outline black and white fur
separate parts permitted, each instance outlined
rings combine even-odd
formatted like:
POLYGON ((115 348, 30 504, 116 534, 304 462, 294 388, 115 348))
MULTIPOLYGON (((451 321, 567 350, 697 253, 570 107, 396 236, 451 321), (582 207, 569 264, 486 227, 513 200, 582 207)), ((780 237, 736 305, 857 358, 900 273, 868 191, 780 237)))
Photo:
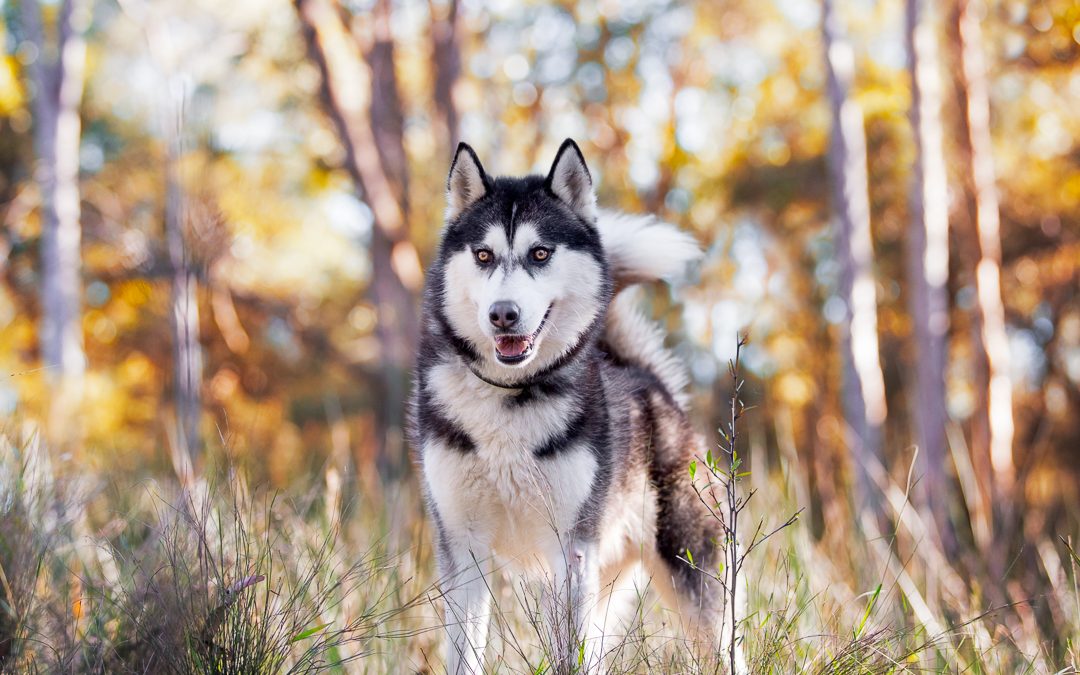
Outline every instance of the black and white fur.
POLYGON ((689 628, 717 643, 723 639, 723 595, 719 585, 681 560, 688 548, 702 569, 718 569, 720 532, 691 483, 688 466, 702 447, 684 412, 682 369, 663 345, 663 332, 639 313, 626 286, 679 274, 700 252, 692 237, 657 219, 598 210, 590 174, 578 146, 569 139, 561 147, 547 176, 489 177, 471 148, 461 143, 450 170, 445 228, 437 258, 428 273, 410 425, 430 514, 436 524, 439 571, 445 594, 449 673, 481 673, 492 599, 486 579, 496 559, 542 575, 549 581, 545 607, 556 672, 569 672, 577 662, 577 648, 583 639, 589 669, 602 668, 601 621, 593 615, 603 591, 640 561, 670 606, 680 612, 689 628))

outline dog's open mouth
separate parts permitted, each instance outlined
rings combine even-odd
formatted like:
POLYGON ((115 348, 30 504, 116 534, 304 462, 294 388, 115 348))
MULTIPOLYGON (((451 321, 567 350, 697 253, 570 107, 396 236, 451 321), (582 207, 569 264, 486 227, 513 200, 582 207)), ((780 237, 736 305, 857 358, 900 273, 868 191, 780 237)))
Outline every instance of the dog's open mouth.
POLYGON ((545 326, 552 307, 550 305, 537 328, 531 335, 498 335, 494 337, 496 356, 499 361, 506 364, 519 363, 531 355, 535 341, 545 326))

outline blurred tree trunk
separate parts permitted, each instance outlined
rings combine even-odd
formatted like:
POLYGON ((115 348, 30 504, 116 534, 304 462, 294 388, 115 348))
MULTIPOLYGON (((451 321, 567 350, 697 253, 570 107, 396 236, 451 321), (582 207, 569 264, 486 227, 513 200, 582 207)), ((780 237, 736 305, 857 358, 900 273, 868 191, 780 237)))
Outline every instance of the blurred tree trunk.
POLYGON ((194 462, 198 459, 202 446, 199 428, 202 410, 201 391, 203 363, 202 358, 196 276, 191 266, 185 239, 186 211, 179 164, 182 157, 182 140, 184 93, 180 78, 170 76, 170 86, 167 92, 166 133, 167 138, 165 226, 166 242, 170 265, 171 297, 170 320, 173 342, 175 407, 177 430, 174 465, 182 479, 191 479, 194 462))
POLYGON ((42 10, 37 0, 23 0, 22 7, 27 36, 37 49, 37 57, 31 68, 35 91, 34 101, 36 161, 35 176, 41 191, 41 274, 42 278, 40 339, 43 363, 51 391, 48 430, 50 438, 56 442, 76 441, 79 434, 75 409, 81 400, 83 376, 86 368, 81 322, 81 245, 79 161, 81 127, 80 108, 84 87, 86 60, 85 32, 91 19, 89 0, 66 0, 59 6, 56 33, 56 61, 50 63, 47 56, 50 52, 42 25, 42 10))
POLYGON ((940 538, 947 552, 952 552, 955 543, 948 511, 946 426, 948 422, 945 387, 948 317, 948 204, 941 115, 941 84, 937 40, 933 25, 927 20, 925 0, 906 0, 906 40, 908 49, 912 96, 911 119, 916 149, 911 207, 911 221, 908 239, 908 294, 916 341, 915 386, 912 409, 924 472, 921 493, 932 514, 940 538))
POLYGON ((459 5, 457 0, 447 0, 441 3, 429 0, 429 8, 432 18, 431 29, 433 70, 435 74, 434 91, 434 99, 438 121, 438 134, 443 147, 447 149, 447 157, 451 156, 459 141, 459 126, 457 106, 454 97, 454 90, 461 73, 461 64, 459 30, 459 5))
POLYGON ((409 215, 407 156, 404 147, 404 121, 395 69, 390 0, 377 0, 373 12, 374 41, 366 54, 372 81, 370 111, 371 127, 379 160, 402 213, 405 224, 399 239, 373 235, 371 251, 376 283, 372 293, 379 310, 379 334, 381 348, 384 352, 383 406, 377 411, 382 441, 379 456, 380 473, 390 479, 401 475, 406 454, 403 434, 408 376, 418 338, 413 294, 420 284, 413 279, 411 290, 393 269, 394 256, 409 250, 419 272, 418 256, 409 239, 407 226, 409 215))
MULTIPOLYGON (((974 373, 977 403, 972 424, 972 459, 985 504, 1007 505, 1011 499, 1015 473, 1012 451, 1014 429, 1010 356, 1001 291, 1001 251, 999 209, 990 126, 990 105, 978 1, 958 0, 953 20, 959 67, 956 74, 963 118, 961 143, 967 153, 966 179, 973 196, 973 227, 969 234, 975 255, 969 262, 976 289, 973 340, 975 363, 974 373)), ((984 546, 989 544, 992 534, 992 512, 981 515, 987 521, 976 535, 984 546)))
POLYGON ((835 236, 838 261, 841 267, 839 293, 847 308, 840 328, 844 381, 843 405, 848 446, 856 466, 857 509, 876 518, 881 518, 879 491, 872 483, 867 463, 882 462, 881 429, 886 416, 886 401, 878 347, 876 286, 872 271, 873 251, 870 224, 864 121, 861 109, 849 94, 854 72, 854 54, 843 33, 842 23, 832 0, 824 0, 823 34, 832 122, 830 149, 830 171, 834 190, 833 201, 838 229, 835 236))
POLYGON ((178 51, 162 14, 153 11, 153 4, 120 0, 120 9, 137 25, 143 28, 151 56, 163 77, 159 112, 166 145, 164 172, 165 187, 164 230, 170 288, 169 322, 172 352, 175 426, 170 431, 170 457, 176 475, 185 486, 191 485, 203 443, 199 427, 202 416, 203 355, 200 340, 200 315, 197 296, 198 280, 190 255, 188 233, 190 225, 181 172, 185 107, 187 95, 182 63, 185 57, 178 51))
POLYGON ((406 468, 403 426, 407 379, 418 337, 416 298, 423 281, 417 252, 408 237, 407 172, 402 139, 401 111, 393 68, 393 53, 389 25, 389 4, 383 0, 377 4, 374 15, 376 37, 369 53, 372 62, 368 64, 343 21, 340 7, 330 0, 295 0, 309 54, 322 73, 325 109, 335 125, 347 153, 347 169, 374 216, 369 253, 373 270, 370 292, 378 313, 377 331, 382 351, 382 403, 379 412, 379 469, 384 478, 397 478, 406 468))
POLYGON ((371 16, 373 20, 373 40, 366 53, 366 59, 371 72, 371 83, 370 122, 380 162, 405 220, 409 218, 408 185, 408 168, 403 139, 404 131, 404 120, 395 68, 395 49, 391 27, 391 9, 390 0, 376 0, 371 16))

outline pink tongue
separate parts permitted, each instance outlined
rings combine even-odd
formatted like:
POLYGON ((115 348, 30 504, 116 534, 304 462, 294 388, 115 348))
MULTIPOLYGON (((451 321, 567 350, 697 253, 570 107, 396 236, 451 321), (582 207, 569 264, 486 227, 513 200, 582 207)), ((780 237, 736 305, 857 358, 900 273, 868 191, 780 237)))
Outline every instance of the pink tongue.
POLYGON ((496 348, 500 355, 507 357, 515 357, 520 356, 525 353, 529 345, 529 341, 527 337, 521 336, 501 336, 496 338, 496 348))

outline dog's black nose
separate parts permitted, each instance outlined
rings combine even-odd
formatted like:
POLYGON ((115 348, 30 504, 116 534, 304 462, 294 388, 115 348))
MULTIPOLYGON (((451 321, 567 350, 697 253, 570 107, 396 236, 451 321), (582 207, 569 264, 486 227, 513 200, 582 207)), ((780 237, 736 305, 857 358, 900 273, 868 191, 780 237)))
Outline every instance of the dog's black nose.
POLYGON ((506 329, 512 327, 517 321, 519 317, 519 307, 514 303, 510 301, 498 301, 491 305, 489 309, 489 318, 492 324, 497 328, 506 329))

